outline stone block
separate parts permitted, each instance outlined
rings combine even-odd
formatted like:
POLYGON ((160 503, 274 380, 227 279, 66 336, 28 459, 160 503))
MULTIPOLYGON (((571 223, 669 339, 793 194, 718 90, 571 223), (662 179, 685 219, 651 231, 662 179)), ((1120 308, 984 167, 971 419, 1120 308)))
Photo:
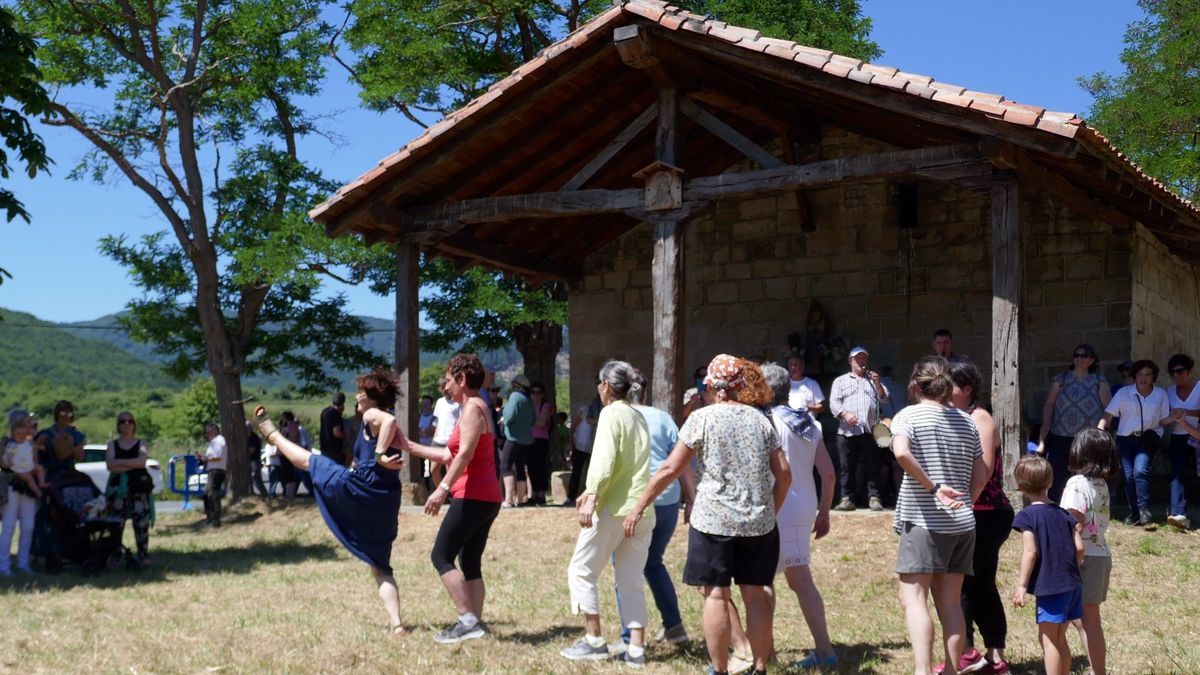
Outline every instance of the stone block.
POLYGON ((1106 316, 1105 305, 1100 304, 1082 305, 1060 307, 1059 312, 1059 327, 1080 330, 1103 328, 1106 326, 1106 316))
POLYGON ((1048 282, 1059 281, 1064 278, 1063 259, 1059 257, 1040 257, 1028 259, 1024 273, 1027 282, 1048 282))
POLYGON ((724 267, 724 278, 727 280, 743 280, 750 279, 752 275, 753 263, 738 263, 728 265, 724 267))
POLYGON ((776 224, 774 218, 766 219, 744 220, 733 223, 730 229, 732 236, 732 241, 736 243, 761 238, 769 238, 774 236, 776 229, 776 224))
POLYGON ((1077 240, 1084 243, 1087 251, 1091 252, 1104 253, 1123 251, 1128 251, 1131 245, 1131 235, 1127 232, 1103 232, 1099 233, 1091 233, 1084 237, 1076 237, 1077 240))
POLYGON ((1052 306, 1075 305, 1085 302, 1085 300, 1095 302, 1097 298, 1085 296, 1086 282, 1060 282, 1058 283, 1047 283, 1043 285, 1045 306, 1052 306))
POLYGON ((628 282, 628 273, 621 271, 614 271, 603 274, 604 288, 611 290, 623 290, 626 286, 628 282))
POLYGON ((818 298, 835 297, 840 297, 844 295, 844 275, 838 274, 825 274, 812 277, 812 294, 818 298))
POLYGON ((1130 331, 1123 329, 1099 329, 1083 331, 1082 341, 1092 345, 1101 356, 1110 355, 1113 360, 1119 361, 1124 359, 1126 355, 1131 354, 1130 343, 1130 331))
POLYGON ((753 264, 751 271, 751 277, 757 279, 772 279, 784 276, 784 271, 785 261, 777 259, 768 259, 764 256, 758 256, 753 264))
MULTIPOLYGON (((898 294, 892 294, 890 295, 873 295, 866 298, 866 306, 865 310, 868 315, 880 317, 888 317, 907 314, 907 302, 905 296, 898 294)), ((881 284, 881 288, 889 288, 881 284)))
POLYGON ((1040 240, 1040 252, 1042 256, 1049 256, 1082 253, 1090 248, 1083 237, 1059 235, 1060 236, 1050 235, 1040 240))
POLYGON ((1067 257, 1063 261, 1063 266, 1067 279, 1099 279, 1103 277, 1104 263, 1104 256, 1096 254, 1080 255, 1067 257))
POLYGON ((597 275, 589 275, 584 278, 583 285, 583 290, 589 292, 598 291, 603 288, 603 280, 601 276, 597 275))
POLYGON ((759 219, 769 218, 773 219, 779 210, 779 205, 776 197, 759 198, 742 200, 737 204, 737 211, 738 217, 744 220, 759 219))
POLYGON ((845 228, 823 227, 814 232, 808 234, 805 239, 806 247, 809 256, 826 256, 849 252, 855 250, 855 237, 851 236, 845 228))
POLYGON ((959 293, 951 291, 914 293, 911 302, 911 313, 919 314, 952 313, 960 310, 959 303, 959 293))
POLYGON ((793 277, 780 277, 782 278, 770 279, 764 282, 764 291, 767 298, 774 300, 787 300, 795 297, 796 285, 796 279, 793 277))
POLYGON ((707 301, 712 304, 722 304, 736 302, 738 298, 738 288, 736 283, 728 282, 712 284, 707 288, 707 301))
POLYGON ((784 273, 797 274, 822 274, 830 271, 830 261, 829 257, 821 255, 808 255, 790 260, 784 261, 784 273))
POLYGON ((649 269, 636 269, 630 272, 629 282, 630 288, 641 288, 650 287, 652 283, 652 277, 649 269))
POLYGON ((1042 285, 1031 285, 1026 285, 1024 300, 1026 307, 1039 307, 1044 304, 1043 289, 1042 285))
POLYGON ((841 322, 845 334, 852 343, 869 343, 878 341, 881 336, 881 320, 875 317, 864 317, 850 318, 841 322))
POLYGON ((867 255, 864 253, 857 252, 853 253, 843 254, 833 256, 830 260, 830 268, 832 272, 853 271, 860 271, 866 269, 867 261, 867 255))
POLYGON ((844 292, 848 295, 868 295, 876 292, 877 288, 877 283, 876 274, 869 272, 850 272, 843 275, 843 284, 844 292))
POLYGON ((1088 281, 1086 287, 1086 297, 1088 302, 1115 302, 1130 301, 1133 287, 1129 281, 1121 279, 1107 280, 1098 280, 1088 281))
POLYGON ((1106 307, 1106 325, 1110 328, 1126 328, 1130 325, 1131 317, 1130 312, 1131 308, 1131 304, 1127 302, 1122 302, 1118 303, 1109 303, 1106 307))
POLYGON ((1039 332, 1058 328, 1059 316, 1061 308, 1053 308, 1038 307, 1034 308, 1026 308, 1023 314, 1024 325, 1027 332, 1039 332))
POLYGON ((753 303, 761 301, 764 297, 764 282, 757 280, 750 280, 738 282, 738 303, 753 303))

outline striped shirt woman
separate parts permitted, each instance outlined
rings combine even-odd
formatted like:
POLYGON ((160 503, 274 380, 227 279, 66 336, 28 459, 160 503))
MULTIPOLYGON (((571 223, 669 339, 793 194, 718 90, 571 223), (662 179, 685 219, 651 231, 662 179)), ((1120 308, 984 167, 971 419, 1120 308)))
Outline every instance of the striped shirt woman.
POLYGON ((908 439, 910 452, 924 471, 934 483, 949 486, 962 494, 963 508, 949 509, 942 505, 937 497, 906 472, 900 487, 894 521, 895 531, 901 532, 906 521, 933 532, 944 534, 959 534, 973 530, 975 526, 970 495, 973 464, 982 458, 982 450, 978 432, 969 415, 962 410, 946 407, 934 401, 923 401, 900 411, 892 421, 892 435, 908 439))

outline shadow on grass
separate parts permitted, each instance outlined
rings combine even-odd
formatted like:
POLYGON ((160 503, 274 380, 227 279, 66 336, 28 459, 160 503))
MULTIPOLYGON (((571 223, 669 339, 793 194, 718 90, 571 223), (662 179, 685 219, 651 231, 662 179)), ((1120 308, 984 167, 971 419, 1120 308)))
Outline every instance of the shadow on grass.
MULTIPOLYGON (((1010 661, 1010 672, 1016 675, 1027 673, 1040 673, 1044 672, 1044 660, 1040 658, 1017 660, 1010 661)), ((1086 654, 1073 653, 1070 670, 1071 673, 1086 673, 1090 672, 1090 664, 1086 654)))
MULTIPOLYGON (((578 637, 583 634, 583 626, 579 625, 566 625, 552 626, 538 632, 528 632, 520 631, 497 635, 498 639, 528 644, 543 644, 561 641, 573 636, 578 637)), ((499 621, 490 625, 501 625, 499 621)))
POLYGON ((84 575, 80 566, 68 564, 60 574, 41 573, 31 576, 20 575, 7 579, 0 579, 0 594, 18 592, 39 592, 47 590, 67 590, 79 587, 110 589, 133 587, 141 584, 168 581, 175 577, 209 574, 248 574, 264 564, 288 564, 318 560, 328 560, 337 558, 337 545, 331 543, 306 545, 293 542, 256 540, 244 546, 234 546, 188 551, 162 550, 153 551, 150 565, 138 571, 130 570, 122 566, 90 577, 84 575))
POLYGON ((857 643, 851 644, 837 643, 833 644, 839 660, 837 667, 804 670, 792 667, 791 663, 779 663, 780 672, 789 673, 836 673, 843 674, 866 673, 889 673, 903 671, 908 666, 908 662, 897 664, 886 651, 893 650, 906 650, 910 646, 907 641, 893 640, 879 643, 857 643))

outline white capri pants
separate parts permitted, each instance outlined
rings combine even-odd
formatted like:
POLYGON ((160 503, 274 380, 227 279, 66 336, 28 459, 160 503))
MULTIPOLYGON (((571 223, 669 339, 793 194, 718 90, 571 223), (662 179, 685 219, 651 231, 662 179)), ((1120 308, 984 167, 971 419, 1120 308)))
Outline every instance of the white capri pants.
POLYGON ((7 572, 11 569, 10 555, 12 539, 16 528, 20 526, 17 563, 20 568, 27 568, 30 563, 30 552, 35 518, 39 503, 35 498, 17 492, 9 486, 8 491, 8 500, 3 513, 3 524, 0 530, 0 570, 7 572))
POLYGON ((611 515, 606 507, 594 514, 592 527, 581 529, 573 556, 568 567, 568 580, 572 613, 599 614, 599 594, 598 581, 601 573, 611 560, 614 566, 616 590, 621 600, 621 610, 629 628, 645 628, 648 621, 648 610, 645 596, 643 571, 647 560, 652 531, 656 522, 654 509, 650 506, 638 525, 632 538, 625 538, 623 527, 624 518, 611 515))

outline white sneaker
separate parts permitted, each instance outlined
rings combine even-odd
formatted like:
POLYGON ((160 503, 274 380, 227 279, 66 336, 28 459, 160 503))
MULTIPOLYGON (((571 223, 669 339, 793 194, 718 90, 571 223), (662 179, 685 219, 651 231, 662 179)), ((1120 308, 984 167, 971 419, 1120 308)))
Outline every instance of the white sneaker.
POLYGON ((1167 519, 1167 523, 1172 526, 1183 531, 1187 531, 1190 530, 1190 519, 1185 515, 1170 515, 1167 519))

